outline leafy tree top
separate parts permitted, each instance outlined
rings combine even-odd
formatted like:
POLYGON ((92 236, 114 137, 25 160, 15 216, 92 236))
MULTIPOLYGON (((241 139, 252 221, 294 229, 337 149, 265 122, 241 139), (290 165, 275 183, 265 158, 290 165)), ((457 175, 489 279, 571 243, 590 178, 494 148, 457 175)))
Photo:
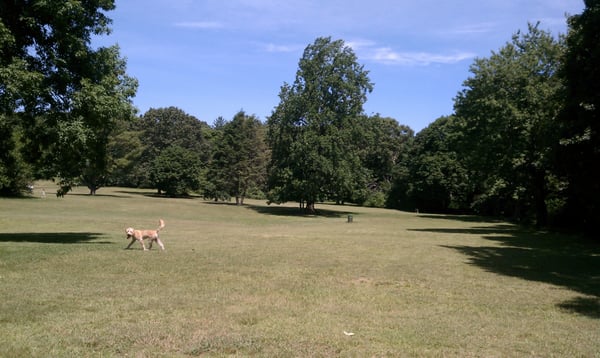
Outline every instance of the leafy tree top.
POLYGON ((282 202, 291 200, 306 201, 309 211, 316 201, 331 198, 339 199, 350 196, 357 181, 364 179, 360 166, 359 154, 354 141, 359 126, 355 125, 363 111, 363 105, 366 100, 366 95, 374 88, 368 77, 368 72, 358 63, 355 53, 341 40, 332 41, 328 36, 317 39, 304 50, 293 85, 284 83, 280 92, 280 102, 268 120, 269 131, 268 135, 272 154, 270 184, 272 189, 270 199, 276 202, 282 202))

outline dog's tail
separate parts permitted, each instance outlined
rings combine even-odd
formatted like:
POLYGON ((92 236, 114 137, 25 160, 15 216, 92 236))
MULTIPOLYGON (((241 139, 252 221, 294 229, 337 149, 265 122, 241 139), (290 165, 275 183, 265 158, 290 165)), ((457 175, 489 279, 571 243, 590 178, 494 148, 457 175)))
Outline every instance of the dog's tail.
POLYGON ((165 223, 164 223, 163 219, 159 219, 159 226, 156 231, 158 232, 159 231, 165 227, 165 223))

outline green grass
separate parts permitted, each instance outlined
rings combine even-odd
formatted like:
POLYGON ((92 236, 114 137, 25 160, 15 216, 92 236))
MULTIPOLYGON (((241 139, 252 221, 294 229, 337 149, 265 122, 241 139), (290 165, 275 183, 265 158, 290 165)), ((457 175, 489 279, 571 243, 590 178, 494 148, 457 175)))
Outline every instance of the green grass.
POLYGON ((424 356, 491 357, 537 356, 542 357, 600 357, 600 246, 564 235, 530 231, 502 222, 464 216, 428 215, 350 206, 318 205, 320 216, 300 216, 295 205, 270 206, 255 200, 242 207, 200 200, 157 198, 150 191, 103 187, 96 197, 88 197, 83 187, 62 199, 56 198, 50 185, 46 183, 47 198, 0 199, 0 357, 96 356, 163 357, 181 356, 346 357, 424 356), (138 244, 126 251, 125 227, 156 228, 159 218, 164 218, 167 227, 160 233, 167 250, 143 252, 138 244), (351 213, 354 223, 346 223, 351 213))

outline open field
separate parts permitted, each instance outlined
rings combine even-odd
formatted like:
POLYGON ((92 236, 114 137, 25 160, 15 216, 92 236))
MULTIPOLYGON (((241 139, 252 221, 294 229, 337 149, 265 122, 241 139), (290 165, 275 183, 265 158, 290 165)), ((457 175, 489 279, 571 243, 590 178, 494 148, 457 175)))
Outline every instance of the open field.
POLYGON ((295 205, 269 206, 256 200, 242 207, 198 199, 155 198, 150 191, 103 187, 95 198, 87 196, 84 187, 59 200, 47 186, 48 196, 0 200, 0 357, 114 356, 119 357, 253 356, 266 357, 454 357, 600 357, 600 246, 570 237, 530 231, 502 222, 459 216, 428 215, 350 206, 318 205, 319 216, 300 216, 295 205), (143 252, 137 243, 126 251, 125 227, 156 228, 161 217, 167 224, 161 235, 167 249, 143 252), (354 223, 346 223, 351 213, 354 223))

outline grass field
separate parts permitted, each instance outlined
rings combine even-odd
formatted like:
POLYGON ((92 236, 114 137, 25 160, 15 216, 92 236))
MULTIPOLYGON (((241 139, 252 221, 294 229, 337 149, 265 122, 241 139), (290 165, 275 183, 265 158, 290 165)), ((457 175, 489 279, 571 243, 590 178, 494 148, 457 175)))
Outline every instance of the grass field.
POLYGON ((428 215, 350 206, 318 205, 319 216, 302 216, 295 205, 276 206, 253 200, 243 207, 195 199, 158 198, 148 191, 118 188, 102 188, 96 197, 87 196, 83 187, 59 200, 47 186, 48 197, 41 199, 38 191, 28 199, 0 199, 0 357, 187 357, 255 356, 262 357, 600 357, 600 246, 572 237, 526 230, 507 223, 466 216, 428 215), (138 243, 126 250, 125 227, 156 228, 161 217, 167 224, 161 235, 167 251, 142 251, 138 243), (353 215, 353 223, 347 223, 347 215, 353 215))

